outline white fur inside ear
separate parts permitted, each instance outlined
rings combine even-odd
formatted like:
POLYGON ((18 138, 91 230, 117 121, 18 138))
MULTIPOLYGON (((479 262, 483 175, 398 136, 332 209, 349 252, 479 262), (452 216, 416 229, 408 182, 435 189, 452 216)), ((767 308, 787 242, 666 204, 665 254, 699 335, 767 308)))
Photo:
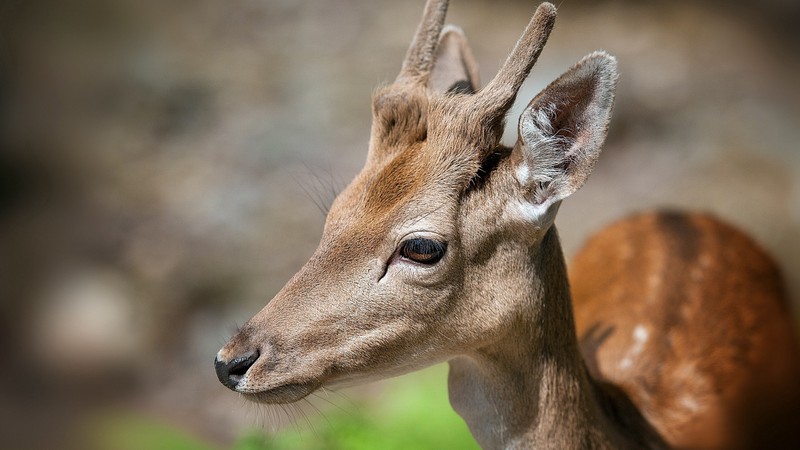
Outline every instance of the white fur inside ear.
POLYGON ((542 187, 536 190, 536 198, 532 199, 535 203, 543 203, 552 192, 547 187, 549 183, 564 176, 564 167, 567 165, 571 147, 573 143, 570 139, 558 134, 560 130, 556 130, 553 125, 557 112, 557 105, 550 103, 525 111, 521 118, 519 128, 522 139, 525 144, 526 158, 517 170, 517 175, 520 183, 524 185, 535 183, 542 187))
POLYGON ((536 203, 544 203, 552 199, 561 200, 572 194, 583 185, 591 172, 598 157, 606 134, 612 108, 617 75, 615 58, 599 51, 589 55, 567 71, 535 97, 521 115, 519 125, 519 138, 516 149, 520 152, 520 165, 527 165, 527 172, 521 169, 516 175, 527 175, 519 181, 532 198, 526 199, 536 203))

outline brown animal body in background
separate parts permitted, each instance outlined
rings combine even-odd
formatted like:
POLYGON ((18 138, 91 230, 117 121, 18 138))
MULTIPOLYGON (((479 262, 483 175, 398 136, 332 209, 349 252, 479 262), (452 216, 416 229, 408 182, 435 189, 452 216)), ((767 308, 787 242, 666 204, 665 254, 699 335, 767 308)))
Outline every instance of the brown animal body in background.
POLYGON ((677 213, 654 213, 627 219, 596 235, 578 257, 573 268, 574 312, 567 272, 554 222, 560 203, 584 184, 599 156, 610 118, 617 78, 616 60, 602 51, 587 56, 532 99, 519 120, 519 137, 513 149, 500 145, 505 116, 554 27, 555 7, 542 4, 496 77, 481 89, 475 64, 463 34, 456 28, 443 28, 447 1, 430 0, 396 82, 374 94, 372 135, 365 167, 332 204, 318 249, 288 284, 219 351, 214 364, 221 383, 253 400, 268 403, 296 402, 321 387, 346 385, 405 373, 448 360, 450 401, 483 448, 750 448, 782 442, 797 403, 798 352, 778 272, 772 261, 747 237, 710 217, 677 213))
POLYGON ((656 429, 677 448, 770 448, 775 445, 797 442, 798 406, 798 352, 781 275, 773 260, 748 237, 732 227, 706 215, 662 212, 639 215, 616 223, 595 235, 573 261, 570 274, 578 332, 582 339, 582 349, 593 376, 620 387, 656 429))

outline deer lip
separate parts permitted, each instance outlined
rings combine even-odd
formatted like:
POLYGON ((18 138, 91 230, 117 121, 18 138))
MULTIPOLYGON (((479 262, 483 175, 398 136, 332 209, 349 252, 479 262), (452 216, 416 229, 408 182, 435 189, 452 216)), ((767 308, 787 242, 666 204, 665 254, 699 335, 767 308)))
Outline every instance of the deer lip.
POLYGON ((256 392, 249 392, 243 393, 244 397, 254 402, 268 404, 280 404, 297 402, 314 392, 320 385, 315 382, 307 382, 303 383, 288 383, 265 390, 256 392))

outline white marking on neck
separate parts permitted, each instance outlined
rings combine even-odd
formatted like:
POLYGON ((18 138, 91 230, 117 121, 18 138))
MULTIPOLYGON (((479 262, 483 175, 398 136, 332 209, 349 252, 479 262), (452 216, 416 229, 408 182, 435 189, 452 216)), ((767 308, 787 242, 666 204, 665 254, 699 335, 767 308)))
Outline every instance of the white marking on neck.
POLYGON ((646 327, 640 324, 635 327, 633 331, 633 336, 635 341, 637 345, 637 350, 642 351, 640 347, 644 345, 647 341, 649 337, 649 332, 646 327))
POLYGON ((640 324, 635 326, 632 333, 633 340, 633 344, 622 360, 621 360, 619 365, 621 369, 630 369, 633 365, 633 359, 642 353, 649 338, 649 330, 643 325, 640 324))

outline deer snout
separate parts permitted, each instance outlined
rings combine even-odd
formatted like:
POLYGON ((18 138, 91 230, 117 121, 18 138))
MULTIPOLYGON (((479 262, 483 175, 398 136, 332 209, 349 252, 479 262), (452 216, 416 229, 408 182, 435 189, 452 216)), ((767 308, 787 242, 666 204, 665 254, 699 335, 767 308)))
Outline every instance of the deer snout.
POLYGON ((260 353, 256 350, 246 354, 237 356, 226 360, 218 354, 215 358, 214 365, 216 373, 220 382, 230 389, 235 391, 238 384, 247 372, 259 358, 260 353))

